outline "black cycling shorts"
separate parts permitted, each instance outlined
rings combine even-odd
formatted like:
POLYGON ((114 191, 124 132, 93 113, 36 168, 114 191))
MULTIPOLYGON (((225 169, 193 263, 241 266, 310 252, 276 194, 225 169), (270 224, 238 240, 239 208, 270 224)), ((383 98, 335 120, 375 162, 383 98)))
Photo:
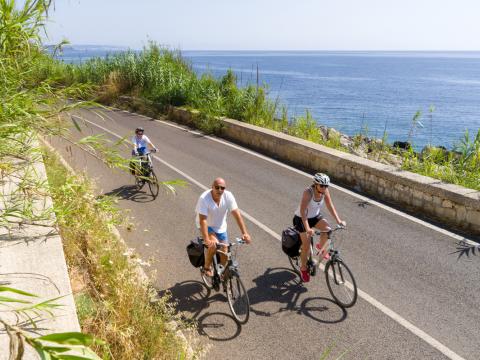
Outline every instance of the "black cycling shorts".
MULTIPOLYGON (((295 215, 293 219, 293 224, 297 231, 301 233, 306 232, 302 219, 299 216, 295 215)), ((323 215, 318 215, 317 217, 309 218, 307 220, 310 228, 313 228, 319 221, 323 219, 323 215)))

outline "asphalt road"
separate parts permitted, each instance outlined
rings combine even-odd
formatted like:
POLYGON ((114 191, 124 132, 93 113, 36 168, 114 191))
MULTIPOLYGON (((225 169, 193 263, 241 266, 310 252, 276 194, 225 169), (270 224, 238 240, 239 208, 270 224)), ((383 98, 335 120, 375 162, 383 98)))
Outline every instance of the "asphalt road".
MULTIPOLYGON (((155 170, 161 180, 183 179, 189 182, 190 186, 179 188, 176 196, 163 189, 154 202, 147 193, 135 191, 133 177, 107 167, 99 160, 61 138, 51 138, 51 142, 75 169, 86 171, 97 183, 99 194, 118 194, 121 208, 127 209, 135 224, 135 231, 121 231, 128 245, 136 250, 144 260, 154 260, 148 271, 154 270, 155 285, 160 291, 169 290, 178 310, 197 323, 197 331, 204 343, 210 346, 209 359, 319 359, 323 351, 332 348, 331 359, 336 358, 345 352, 344 359, 407 359, 480 358, 480 294, 479 289, 480 257, 457 258, 455 238, 395 211, 336 186, 330 188, 338 213, 349 225, 341 240, 342 256, 354 273, 361 292, 359 300, 353 308, 344 311, 332 301, 322 273, 304 286, 290 270, 286 256, 282 253, 278 237, 284 227, 289 225, 304 188, 311 183, 310 178, 301 172, 252 153, 222 140, 215 140, 174 124, 120 111, 93 110, 81 112, 82 133, 73 128, 72 133, 75 138, 102 133, 116 142, 118 136, 131 138, 134 127, 141 125, 159 150, 154 161, 155 170), (191 266, 186 255, 185 246, 195 236, 194 207, 199 195, 218 176, 225 177, 228 187, 234 194, 241 209, 256 220, 246 222, 254 243, 239 250, 241 273, 250 297, 252 312, 248 323, 240 328, 231 317, 224 293, 207 293, 201 282, 199 271, 191 266)), ((239 233, 236 224, 230 219, 229 232, 231 237, 239 233)))

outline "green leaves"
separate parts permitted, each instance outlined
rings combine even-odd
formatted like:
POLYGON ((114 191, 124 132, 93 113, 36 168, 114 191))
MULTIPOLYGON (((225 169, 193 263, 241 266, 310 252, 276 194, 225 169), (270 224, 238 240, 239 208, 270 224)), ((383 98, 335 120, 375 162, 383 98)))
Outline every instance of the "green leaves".
POLYGON ((78 332, 68 332, 66 333, 55 333, 27 340, 30 345, 33 346, 42 359, 66 359, 77 360, 101 360, 88 346, 97 345, 104 345, 104 342, 89 335, 78 332))

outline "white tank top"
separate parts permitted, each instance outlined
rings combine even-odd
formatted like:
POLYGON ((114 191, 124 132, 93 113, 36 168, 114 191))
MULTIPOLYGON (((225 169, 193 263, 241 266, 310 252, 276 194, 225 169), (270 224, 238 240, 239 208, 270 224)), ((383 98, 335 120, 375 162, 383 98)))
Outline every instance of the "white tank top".
MULTIPOLYGON (((321 214, 321 210, 323 206, 324 202, 324 195, 321 196, 320 200, 316 200, 314 197, 314 192, 312 188, 313 187, 310 187, 306 189, 310 192, 311 196, 311 198, 307 206, 306 212, 307 214, 307 218, 312 218, 316 217, 321 214)), ((301 217, 300 208, 300 204, 295 212, 295 216, 301 217)))

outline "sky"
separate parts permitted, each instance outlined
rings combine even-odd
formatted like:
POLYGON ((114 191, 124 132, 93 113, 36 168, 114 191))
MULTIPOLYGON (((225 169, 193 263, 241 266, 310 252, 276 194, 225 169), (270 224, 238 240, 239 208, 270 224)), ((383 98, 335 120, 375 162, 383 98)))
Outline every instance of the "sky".
POLYGON ((135 0, 55 0, 47 27, 48 38, 44 41, 51 45, 67 38, 72 44, 107 45, 140 48, 152 40, 162 45, 182 50, 395 50, 480 50, 480 0, 265 0, 135 0))

